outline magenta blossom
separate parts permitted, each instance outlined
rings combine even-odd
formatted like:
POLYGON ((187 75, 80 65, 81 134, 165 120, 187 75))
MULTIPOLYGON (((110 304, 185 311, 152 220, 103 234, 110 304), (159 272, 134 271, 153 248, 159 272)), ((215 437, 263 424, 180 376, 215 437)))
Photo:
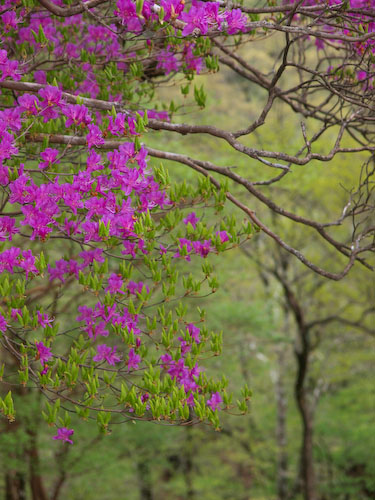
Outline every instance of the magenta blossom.
POLYGON ((141 359, 139 355, 135 353, 134 349, 133 348, 129 350, 129 355, 127 365, 128 363, 128 371, 130 371, 132 369, 138 369, 139 364, 141 360, 141 359))
POLYGON ((62 92, 57 87, 51 86, 47 86, 44 88, 40 89, 38 93, 42 98, 43 100, 41 104, 42 109, 41 113, 44 118, 45 123, 51 120, 58 118, 59 116, 60 109, 64 102, 62 98, 62 92))
POLYGON ((2 81, 9 77, 10 78, 17 81, 21 79, 21 76, 18 70, 18 61, 14 60, 7 60, 5 63, 0 65, 0 72, 1 70, 2 74, 0 77, 0 81, 2 81))
POLYGON ((214 250, 214 249, 211 244, 211 240, 205 240, 202 242, 198 241, 194 241, 192 244, 194 249, 196 253, 197 254, 204 258, 212 251, 214 250))
POLYGON ((3 49, 0 49, 0 63, 1 65, 6 63, 8 59, 7 55, 7 51, 3 49))
POLYGON ((195 212, 191 212, 187 217, 183 219, 184 224, 187 225, 190 223, 193 227, 195 230, 197 223, 198 223, 200 219, 196 216, 195 212))
POLYGON ((39 274, 38 273, 38 271, 35 265, 35 258, 32 254, 32 250, 25 250, 22 252, 22 256, 19 261, 18 266, 25 270, 26 275, 26 279, 28 279, 29 273, 39 274))
POLYGON ((186 404, 190 407, 194 407, 195 405, 194 398, 194 394, 195 393, 191 392, 186 400, 186 404))
POLYGON ((221 243, 223 243, 229 241, 229 237, 227 232, 225 231, 218 231, 217 230, 216 235, 219 236, 221 243))
POLYGON ((98 354, 93 357, 93 361, 98 362, 105 361, 109 362, 107 363, 114 366, 116 362, 117 363, 121 361, 121 356, 120 356, 116 354, 117 346, 112 347, 105 345, 107 344, 101 344, 97 346, 97 353, 98 354))
POLYGON ((37 83, 42 84, 46 84, 47 82, 46 74, 45 71, 41 70, 38 70, 34 72, 34 79, 37 83))
POLYGON ((190 323, 187 325, 187 329, 189 333, 195 342, 198 344, 200 343, 200 329, 193 324, 194 323, 190 323))
POLYGON ((51 351, 51 349, 44 345, 43 342, 36 342, 37 353, 36 358, 40 360, 41 364, 43 365, 50 360, 52 356, 51 351))
POLYGON ((92 119, 87 107, 83 105, 75 104, 77 105, 69 105, 64 108, 64 113, 67 118, 65 125, 67 128, 73 125, 78 126, 82 124, 86 126, 91 123, 91 119, 92 119))
POLYGON ((144 286, 148 294, 149 292, 149 287, 142 282, 137 283, 133 281, 130 281, 128 284, 127 288, 130 294, 137 295, 137 293, 142 293, 144 286))
POLYGON ((123 281, 120 275, 113 273, 112 273, 108 280, 108 286, 105 290, 106 292, 115 293, 125 294, 125 292, 121 289, 123 285, 123 281))
POLYGON ((208 406, 214 411, 217 409, 222 402, 223 401, 221 397, 219 392, 216 392, 211 394, 211 398, 207 401, 207 406, 208 406))
POLYGON ((182 36, 186 36, 192 34, 196 30, 200 34, 206 34, 208 30, 208 25, 207 21, 205 17, 205 12, 204 8, 192 6, 188 13, 183 12, 180 18, 183 21, 187 23, 182 32, 182 36))
POLYGON ((227 30, 228 34, 235 34, 239 32, 239 31, 246 32, 247 16, 242 13, 241 9, 237 8, 239 9, 234 9, 229 12, 226 19, 228 27, 227 30))
POLYGON ((172 358, 170 354, 166 353, 166 354, 161 356, 160 359, 162 363, 164 368, 167 369, 169 365, 172 360, 172 358))
POLYGON ((86 137, 87 143, 90 150, 93 146, 97 147, 101 145, 105 142, 101 131, 98 126, 91 124, 89 125, 88 126, 89 132, 86 137))
POLYGON ((1 16, 1 20, 4 26, 4 31, 6 32, 10 31, 10 29, 18 27, 17 26, 17 25, 20 21, 21 20, 17 19, 15 11, 11 10, 6 12, 1 16))
POLYGON ((53 319, 49 318, 48 314, 44 313, 42 313, 39 311, 37 311, 37 314, 38 322, 42 328, 44 328, 48 326, 52 326, 53 319))
POLYGON ((8 326, 5 318, 1 313, 0 316, 0 330, 1 332, 5 332, 7 328, 7 326, 8 326))
POLYGON ((367 77, 367 72, 362 70, 358 72, 357 73, 357 77, 358 81, 361 81, 366 79, 367 77))
POLYGON ((49 85, 44 88, 40 89, 38 93, 42 98, 43 100, 43 105, 46 105, 50 107, 59 106, 64 103, 63 102, 62 97, 62 92, 57 87, 49 85))
POLYGON ((79 258, 83 259, 83 263, 82 266, 85 267, 93 263, 94 260, 98 262, 103 263, 105 260, 102 249, 96 248, 98 249, 84 251, 79 254, 79 258))
POLYGON ((163 69, 166 75, 174 71, 178 71, 181 66, 181 62, 178 61, 174 53, 170 50, 161 50, 156 56, 158 62, 156 68, 159 69, 163 69))
POLYGON ((8 216, 2 216, 0 219, 0 241, 12 240, 12 236, 17 233, 19 232, 19 230, 16 226, 15 228, 16 220, 8 216))
POLYGON ((18 98, 18 101, 20 105, 20 108, 21 112, 26 112, 32 115, 37 115, 40 109, 40 104, 39 100, 35 95, 29 94, 24 94, 18 98))
POLYGON ((74 434, 74 430, 73 429, 69 429, 65 427, 61 427, 63 428, 58 428, 57 433, 57 435, 52 437, 55 440, 60 440, 68 443, 73 444, 73 441, 69 438, 74 434))
POLYGON ((189 253, 193 250, 193 246, 192 241, 188 240, 184 238, 179 238, 179 240, 178 251, 174 254, 174 258, 182 257, 189 262, 191 261, 191 256, 190 258, 189 253))
POLYGON ((40 153, 41 159, 42 157, 43 162, 39 163, 39 167, 40 169, 44 169, 50 167, 53 163, 57 164, 61 162, 60 161, 56 159, 59 153, 60 152, 56 149, 50 148, 46 148, 45 150, 40 153))

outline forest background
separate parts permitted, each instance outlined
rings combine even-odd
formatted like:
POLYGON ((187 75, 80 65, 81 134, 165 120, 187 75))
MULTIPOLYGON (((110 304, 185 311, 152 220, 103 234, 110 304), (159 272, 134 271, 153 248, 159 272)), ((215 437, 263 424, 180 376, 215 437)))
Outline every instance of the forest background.
MULTIPOLYGON (((208 328, 224 331, 223 356, 206 360, 207 370, 226 374, 234 391, 245 383, 252 389, 250 414, 238 417, 223 414, 220 433, 205 425, 175 427, 144 422, 113 426, 109 436, 93 433, 90 426, 75 424, 81 439, 73 446, 52 443, 48 429, 40 420, 40 400, 33 394, 23 397, 22 412, 18 413, 17 425, 0 435, 0 498, 4 495, 6 473, 10 470, 28 479, 31 468, 41 477, 54 499, 199 500, 281 500, 302 498, 299 493, 301 448, 304 444, 301 415, 294 397, 301 337, 297 309, 311 327, 310 365, 306 384, 311 414, 315 476, 320 500, 357 500, 375 498, 375 437, 374 426, 375 392, 374 381, 375 371, 374 336, 370 326, 375 298, 373 275, 357 264, 342 281, 332 282, 312 273, 259 232, 242 246, 218 256, 209 256, 221 286, 213 296, 189 301, 188 308, 205 307, 208 328)), ((359 154, 355 159, 337 155, 327 164, 312 162, 299 173, 298 186, 290 176, 276 188, 279 203, 287 202, 305 214, 312 213, 319 220, 341 211, 349 192, 356 184, 362 164, 359 154)), ((184 116, 184 122, 215 123, 228 129, 239 128, 256 118, 263 91, 222 69, 218 74, 198 77, 197 85, 204 84, 208 92, 206 110, 194 110, 184 116)), ((192 155, 198 150, 201 158, 231 165, 235 161, 237 171, 251 172, 252 165, 246 158, 233 160, 230 149, 208 137, 204 141, 193 138, 170 138, 149 132, 148 145, 192 155)), ((267 124, 256 132, 257 146, 273 150, 284 150, 300 138, 299 118, 281 103, 276 103, 267 124)), ((326 269, 335 268, 338 255, 325 250, 307 229, 278 220, 280 231, 311 257, 324 263, 326 269)), ((277 56, 278 44, 275 36, 269 40, 248 45, 245 49, 257 62, 258 67, 277 56)), ((179 164, 166 163, 172 182, 196 183, 196 175, 179 164)), ((159 90, 177 103, 184 100, 177 85, 166 84, 159 90)), ((227 215, 244 216, 228 205, 224 208, 227 215)), ((327 136, 319 147, 328 149, 332 137, 327 136)), ((244 196, 235 185, 231 187, 239 199, 244 196)), ((194 272, 189 264, 185 273, 194 272)), ((252 208, 256 210, 257 202, 252 200, 252 208)))

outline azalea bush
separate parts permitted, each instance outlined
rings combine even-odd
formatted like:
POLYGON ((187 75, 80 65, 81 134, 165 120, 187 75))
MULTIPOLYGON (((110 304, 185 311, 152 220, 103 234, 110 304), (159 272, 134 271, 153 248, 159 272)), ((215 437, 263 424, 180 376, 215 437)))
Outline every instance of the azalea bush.
POLYGON ((0 308, 2 398, 0 411, 11 421, 18 417, 11 392, 40 391, 45 397, 44 418, 54 429, 53 439, 74 443, 71 415, 95 420, 105 434, 112 423, 138 420, 164 420, 171 424, 207 421, 219 430, 219 410, 244 413, 251 393, 246 386, 236 404, 225 390, 228 381, 211 379, 200 359, 220 354, 223 334, 206 329, 204 310, 187 308, 189 298, 214 293, 218 285, 211 258, 249 238, 260 229, 312 270, 334 280, 341 279, 356 262, 371 268, 366 256, 374 250, 373 227, 363 229, 372 203, 362 194, 371 192, 372 121, 374 22, 371 2, 331 3, 302 2, 256 7, 213 2, 98 0, 77 3, 45 0, 4 1, 1 10, 0 85, 2 89, 0 120, 0 169, 1 203, 0 237, 1 301, 0 308), (261 191, 261 186, 279 183, 293 171, 292 167, 330 159, 343 154, 368 154, 357 190, 335 220, 323 223, 283 209, 261 191), (221 63, 266 91, 266 99, 258 117, 243 130, 229 131, 214 126, 176 122, 175 118, 193 107, 204 108, 207 96, 204 87, 193 82, 197 74, 217 72, 221 63), (346 259, 343 271, 323 270, 269 228, 248 204, 230 193, 234 182, 277 214, 315 230, 326 243, 346 259), (248 179, 229 167, 148 146, 149 131, 212 136, 262 167, 260 179, 248 179), (301 144, 294 153, 256 149, 239 140, 263 126, 276 100, 281 100, 307 120, 313 119, 317 126, 301 125, 301 144), (248 63, 239 52, 243 44, 280 32, 285 44, 276 59, 278 67, 268 74, 248 63), (202 174, 195 184, 171 185, 167 170, 154 159, 178 162, 202 174), (186 99, 183 107, 161 97, 158 89, 173 79, 186 99), (330 152, 313 151, 318 139, 332 129, 337 134, 330 152), (227 199, 247 215, 243 223, 220 214, 227 199), (329 227, 349 222, 349 230, 341 240, 329 234, 329 227), (200 264, 201 274, 180 272, 181 263, 200 264), (356 144, 342 145, 346 135, 356 144), (270 169, 271 175, 263 179, 264 168, 270 169), (307 50, 311 63, 302 59, 307 50))
MULTIPOLYGON (((208 225, 200 214, 203 209, 221 211, 225 198, 224 187, 218 191, 207 179, 190 188, 183 184, 171 186, 164 166, 150 169, 147 149, 141 142, 150 119, 169 123, 169 112, 146 108, 154 86, 139 79, 139 62, 124 47, 123 36, 141 37, 142 23, 137 13, 125 23, 126 4, 118 4, 117 23, 109 26, 80 14, 62 22, 40 6, 9 3, 2 14, 1 80, 8 89, 2 91, 1 132, 1 177, 2 201, 0 266, 2 295, 0 321, 2 356, 1 377, 5 388, 20 384, 20 390, 39 390, 47 397, 43 413, 48 424, 57 428, 53 439, 73 443, 72 412, 84 419, 95 419, 103 432, 107 433, 112 418, 115 422, 141 419, 191 423, 206 420, 219 429, 218 411, 223 408, 233 409, 230 396, 225 393, 226 380, 213 381, 200 365, 199 358, 221 353, 222 333, 207 331, 203 310, 198 309, 193 317, 187 317, 186 299, 215 292, 218 284, 207 256, 227 249, 251 235, 253 229, 247 222, 241 230, 232 219, 208 225), (202 275, 179 274, 179 261, 202 260, 202 275), (118 110, 119 102, 131 101, 130 109, 118 110), (19 90, 9 89, 15 82, 19 90)), ((183 58, 186 73, 190 76, 202 65, 201 59, 193 55, 194 42, 186 46, 183 58)), ((177 70, 181 65, 166 50, 158 53, 156 66, 168 74, 171 64, 177 70)), ((1 399, 1 411, 10 422, 17 418, 11 391, 1 399)), ((244 412, 249 394, 245 389, 245 399, 237 404, 237 411, 244 412)))

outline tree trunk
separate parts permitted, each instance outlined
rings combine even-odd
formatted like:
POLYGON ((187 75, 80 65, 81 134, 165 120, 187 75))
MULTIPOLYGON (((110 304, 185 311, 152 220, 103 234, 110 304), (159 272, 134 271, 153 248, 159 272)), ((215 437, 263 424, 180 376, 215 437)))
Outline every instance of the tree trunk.
POLYGON ((26 500, 25 480, 24 473, 18 472, 11 470, 13 471, 7 471, 5 475, 5 485, 6 483, 5 490, 6 488, 5 500, 26 500))
POLYGON ((39 454, 37 446, 37 436, 35 431, 29 429, 28 433, 30 437, 29 460, 30 480, 30 484, 32 496, 32 500, 48 500, 48 498, 44 486, 42 477, 40 474, 40 469, 39 454))
POLYGON ((286 301, 286 305, 293 313, 297 329, 297 336, 295 348, 295 356, 297 363, 297 371, 295 383, 295 398, 302 422, 302 442, 300 456, 300 482, 304 500, 317 500, 315 477, 313 458, 313 419, 307 396, 306 387, 309 359, 311 353, 310 336, 310 331, 305 319, 304 311, 291 287, 285 278, 275 271, 275 275, 283 287, 286 301))
MULTIPOLYGON (((26 500, 26 485, 25 470, 21 467, 18 466, 24 458, 14 447, 10 446, 8 451, 8 455, 11 460, 15 460, 17 465, 15 465, 16 469, 8 468, 6 462, 3 466, 5 477, 5 500, 26 500)), ((4 424, 5 428, 3 432, 10 434, 15 434, 20 427, 20 422, 17 420, 13 422, 5 421, 4 424)), ((12 440, 16 441, 18 437, 14 436, 12 440)))
POLYGON ((276 376, 275 386, 277 406, 277 414, 276 439, 278 448, 277 471, 277 488, 278 500, 286 500, 288 497, 288 487, 287 480, 288 468, 286 424, 286 417, 287 405, 284 381, 285 353, 281 348, 278 352, 278 370, 276 376))
POLYGON ((194 500, 195 496, 195 492, 193 486, 193 482, 192 478, 193 472, 193 443, 192 428, 188 426, 186 429, 186 437, 184 450, 183 465, 183 473, 186 489, 186 500, 194 500))
POLYGON ((313 458, 313 419, 310 410, 305 388, 305 382, 307 371, 310 350, 308 346, 308 331, 300 332, 300 335, 304 338, 302 351, 296 353, 296 357, 298 365, 297 376, 295 388, 295 394, 297 405, 302 421, 302 442, 300 456, 300 476, 304 500, 317 500, 315 481, 315 476, 313 458))
POLYGON ((153 500, 152 483, 151 478, 151 474, 149 462, 145 458, 143 461, 139 461, 137 465, 138 476, 140 488, 140 500, 153 500))
POLYGON ((303 423, 303 428, 301 452, 301 475, 304 500, 316 500, 315 482, 315 478, 313 458, 313 422, 304 396, 298 401, 298 405, 303 423))

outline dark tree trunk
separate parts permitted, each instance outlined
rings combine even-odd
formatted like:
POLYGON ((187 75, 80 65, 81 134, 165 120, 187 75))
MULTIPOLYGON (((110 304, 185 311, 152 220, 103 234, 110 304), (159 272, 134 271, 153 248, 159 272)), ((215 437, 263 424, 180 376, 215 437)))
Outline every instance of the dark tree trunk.
POLYGON ((313 457, 313 420, 308 401, 305 386, 310 352, 309 343, 309 331, 303 328, 299 332, 302 348, 295 351, 298 367, 295 388, 295 396, 302 423, 302 442, 300 456, 300 474, 302 489, 304 500, 317 500, 315 481, 315 477, 313 457))
POLYGON ((195 496, 195 492, 193 486, 193 438, 192 433, 193 429, 190 427, 186 427, 186 435, 183 464, 183 473, 186 489, 186 500, 194 500, 195 496))
POLYGON ((276 437, 278 449, 277 470, 277 486, 278 500, 286 500, 288 497, 288 486, 287 481, 288 467, 287 446, 286 423, 286 417, 287 405, 284 381, 285 352, 283 350, 279 350, 278 355, 278 371, 276 377, 276 382, 275 387, 277 406, 277 414, 276 437))
POLYGON ((297 404, 302 420, 302 442, 300 456, 301 479, 303 494, 305 500, 316 500, 315 482, 315 478, 313 458, 313 423, 304 392, 300 393, 296 393, 297 404))
POLYGON ((144 461, 139 461, 137 465, 138 478, 139 482, 140 490, 140 500, 153 500, 152 482, 151 478, 151 474, 149 462, 145 459, 144 461))
POLYGON ((63 471, 61 471, 59 476, 54 486, 52 495, 51 500, 58 500, 59 497, 62 489, 62 487, 66 479, 66 473, 63 471))
POLYGON ((295 398, 302 422, 302 442, 300 454, 300 483, 304 500, 317 500, 314 465, 313 458, 313 421, 312 414, 307 396, 306 385, 308 372, 309 358, 311 353, 310 334, 310 330, 306 322, 304 312, 297 298, 286 279, 276 271, 275 275, 283 287, 286 303, 293 313, 297 328, 297 336, 295 350, 295 356, 297 363, 297 371, 295 383, 295 398))
MULTIPOLYGON (((8 468, 6 463, 3 465, 5 477, 5 500, 26 500, 26 476, 25 469, 21 466, 24 459, 23 455, 20 456, 19 450, 14 449, 11 445, 10 448, 7 452, 10 459, 16 462, 15 468, 8 468)), ((0 430, 9 434, 16 434, 20 427, 19 419, 13 422, 5 421, 4 424, 5 428, 0 430)), ((17 439, 16 436, 12 436, 14 441, 17 439)))
POLYGON ((30 480, 30 484, 32 496, 32 500, 49 500, 45 490, 42 477, 40 474, 40 467, 39 454, 37 446, 37 436, 34 430, 29 430, 28 433, 30 437, 29 460, 30 480))
POLYGON ((26 496, 25 479, 24 474, 19 472, 13 471, 7 471, 5 475, 5 483, 6 483, 5 487, 6 493, 5 500, 26 500, 26 496))

